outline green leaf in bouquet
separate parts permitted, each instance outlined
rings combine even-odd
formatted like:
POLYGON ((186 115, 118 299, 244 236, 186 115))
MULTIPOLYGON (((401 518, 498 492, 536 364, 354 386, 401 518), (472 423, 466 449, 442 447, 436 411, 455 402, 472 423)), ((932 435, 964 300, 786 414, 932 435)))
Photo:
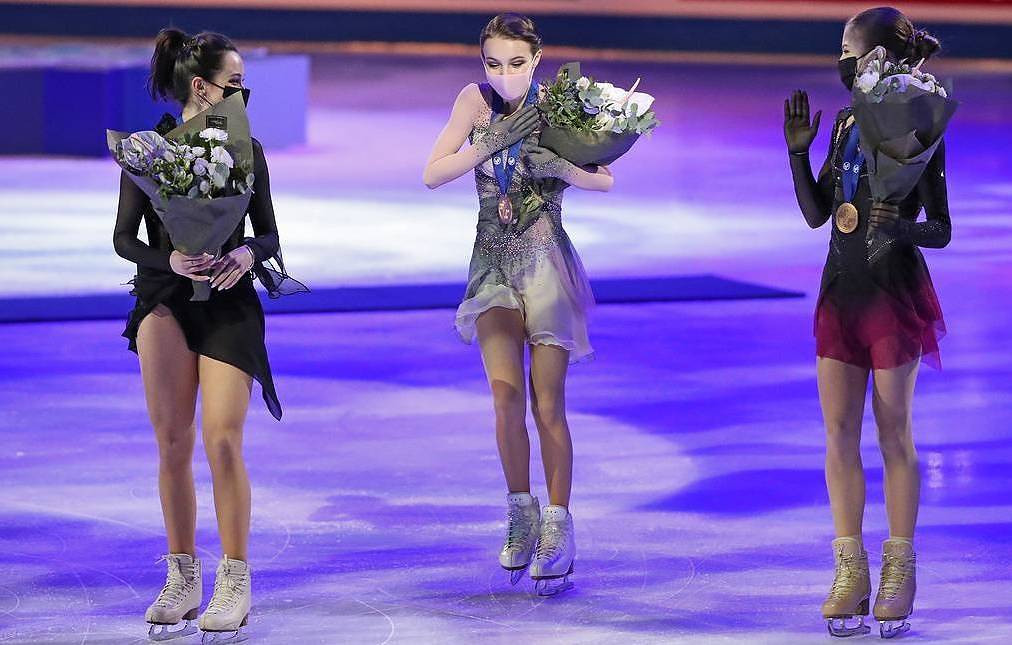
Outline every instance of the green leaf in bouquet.
POLYGON ((577 88, 576 79, 580 78, 580 63, 572 62, 560 67, 553 82, 543 82, 544 94, 538 106, 549 126, 587 133, 598 128, 593 113, 585 110, 585 97, 591 97, 590 101, 598 101, 599 106, 604 104, 600 99, 600 91, 592 86, 586 92, 577 88))
POLYGON ((651 131, 661 124, 653 111, 649 111, 640 117, 639 119, 637 132, 641 134, 650 134, 651 131))

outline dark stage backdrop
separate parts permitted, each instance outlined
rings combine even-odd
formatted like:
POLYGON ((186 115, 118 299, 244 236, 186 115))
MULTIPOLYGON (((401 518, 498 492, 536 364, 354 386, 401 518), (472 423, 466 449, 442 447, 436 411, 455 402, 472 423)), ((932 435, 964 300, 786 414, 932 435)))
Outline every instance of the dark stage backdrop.
MULTIPOLYGON (((874 3, 824 0, 692 0, 515 0, 509 3, 478 0, 188 0, 49 0, 45 2, 0 2, 0 35, 103 38, 143 38, 169 23, 188 29, 216 29, 243 40, 321 43, 375 42, 442 44, 470 44, 489 15, 508 9, 535 15, 547 40, 559 46, 640 51, 811 54, 835 54, 843 18, 874 3)), ((947 55, 954 58, 1012 58, 1012 0, 924 0, 895 3, 920 25, 937 33, 945 43, 947 55)))

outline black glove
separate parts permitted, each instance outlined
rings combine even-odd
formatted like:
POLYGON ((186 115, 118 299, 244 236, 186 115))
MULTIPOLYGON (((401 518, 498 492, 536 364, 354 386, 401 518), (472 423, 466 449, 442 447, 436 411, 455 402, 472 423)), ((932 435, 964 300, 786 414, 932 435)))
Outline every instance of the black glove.
POLYGON ((807 153, 818 131, 821 118, 821 110, 815 113, 814 118, 810 118, 810 110, 807 92, 798 89, 784 103, 784 132, 789 152, 793 154, 802 154, 807 153))

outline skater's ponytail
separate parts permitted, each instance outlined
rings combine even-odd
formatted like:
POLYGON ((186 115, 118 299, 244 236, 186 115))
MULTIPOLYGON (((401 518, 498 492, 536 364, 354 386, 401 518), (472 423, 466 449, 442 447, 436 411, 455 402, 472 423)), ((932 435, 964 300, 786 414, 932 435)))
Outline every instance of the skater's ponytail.
POLYGON ((864 38, 869 50, 880 45, 899 60, 906 60, 915 64, 928 59, 942 49, 939 40, 925 30, 916 29, 910 20, 900 11, 892 7, 878 7, 863 11, 851 18, 849 23, 859 30, 864 38))
POLYGON ((156 38, 150 66, 148 89, 153 99, 173 99, 184 105, 190 97, 190 83, 194 77, 211 78, 221 69, 223 55, 229 51, 238 51, 231 40, 224 35, 212 32, 203 32, 191 37, 178 28, 169 27, 161 30, 156 38))
POLYGON ((479 44, 483 47, 486 40, 493 37, 499 37, 514 40, 522 40, 530 45, 532 56, 542 49, 542 38, 533 20, 525 16, 515 13, 503 13, 492 18, 480 33, 479 44))

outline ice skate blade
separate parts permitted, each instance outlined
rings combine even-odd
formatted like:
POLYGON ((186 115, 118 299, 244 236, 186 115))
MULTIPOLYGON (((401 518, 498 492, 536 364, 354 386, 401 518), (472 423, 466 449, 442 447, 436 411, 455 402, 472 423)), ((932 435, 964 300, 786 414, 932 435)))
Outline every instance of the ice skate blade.
POLYGON ((572 588, 575 584, 569 579, 574 570, 574 565, 572 562, 566 574, 559 576, 550 576, 532 577, 535 581, 535 591, 538 596, 549 597, 557 595, 572 588))
POLYGON ((847 618, 827 618, 827 630, 831 636, 839 638, 845 638, 857 635, 862 635, 870 633, 871 627, 864 622, 864 616, 855 616, 847 618), (855 620, 859 621, 855 624, 848 624, 848 620, 855 620))
POLYGON ((891 639, 901 635, 910 630, 910 623, 905 619, 880 621, 880 637, 883 639, 891 639))
POLYGON ((243 618, 238 628, 233 630, 222 630, 218 631, 208 630, 203 631, 201 643, 204 645, 226 645, 245 642, 249 636, 241 630, 248 624, 248 615, 243 618))
POLYGON ((527 567, 516 569, 508 569, 510 581, 513 586, 517 585, 523 578, 526 573, 527 567))
POLYGON ((202 645, 223 645, 240 643, 244 642, 248 639, 248 635, 243 632, 240 627, 240 630, 230 631, 204 631, 201 640, 202 645))
POLYGON ((568 575, 557 578, 541 578, 536 580, 535 585, 536 595, 543 597, 550 597, 558 595, 574 587, 574 583, 570 581, 568 575))
POLYGON ((150 624, 148 635, 150 641, 158 642, 167 641, 188 636, 194 634, 198 631, 196 627, 191 619, 185 619, 180 627, 180 623, 172 624, 158 624, 154 623, 150 624))

